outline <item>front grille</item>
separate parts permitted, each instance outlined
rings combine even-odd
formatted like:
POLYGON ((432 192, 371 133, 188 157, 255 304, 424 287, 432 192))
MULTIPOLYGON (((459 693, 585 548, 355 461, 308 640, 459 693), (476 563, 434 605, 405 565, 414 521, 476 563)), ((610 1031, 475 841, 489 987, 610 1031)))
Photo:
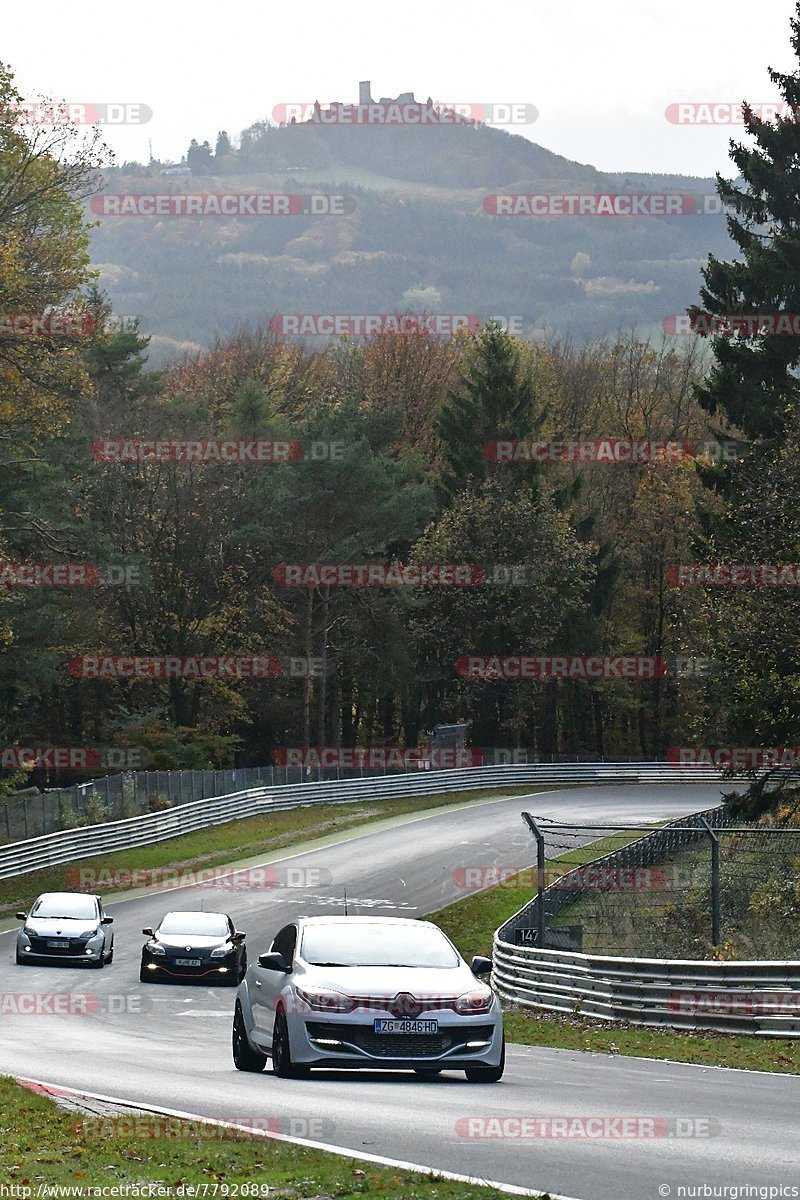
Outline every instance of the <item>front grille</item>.
MULTIPOLYGON (((468 1041, 490 1041, 494 1031, 494 1026, 473 1026, 465 1030, 448 1029, 437 1034, 397 1034, 383 1035, 375 1033, 372 1025, 349 1025, 321 1022, 307 1022, 306 1027, 310 1038, 334 1039, 354 1046, 371 1057, 413 1059, 436 1058, 448 1053, 463 1051, 468 1041)), ((346 1045, 325 1047, 335 1054, 357 1053, 346 1045)))
POLYGON ((78 955, 85 956, 86 942, 79 941, 70 939, 68 948, 60 948, 48 946, 47 943, 48 939, 40 937, 30 936, 31 953, 35 954, 67 956, 72 955, 78 955))

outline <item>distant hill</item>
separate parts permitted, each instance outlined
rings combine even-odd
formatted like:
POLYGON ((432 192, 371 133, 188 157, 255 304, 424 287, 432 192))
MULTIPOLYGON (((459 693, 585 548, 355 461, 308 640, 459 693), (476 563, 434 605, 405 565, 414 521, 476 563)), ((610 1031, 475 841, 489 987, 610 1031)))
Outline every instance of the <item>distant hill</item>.
POLYGON ((470 125, 414 127, 300 125, 276 127, 260 121, 242 133, 239 150, 223 156, 187 177, 163 177, 161 164, 129 164, 105 174, 104 193, 344 193, 353 198, 343 216, 104 216, 92 237, 92 254, 117 313, 140 316, 142 329, 153 335, 151 359, 154 363, 212 343, 245 322, 264 324, 276 313, 392 313, 410 311, 521 317, 524 336, 595 337, 635 325, 643 335, 659 336, 664 316, 682 311, 697 300, 700 268, 710 253, 726 256, 733 251, 722 216, 492 216, 484 209, 484 197, 496 193, 680 193, 713 195, 713 180, 671 175, 599 172, 499 129, 470 125))

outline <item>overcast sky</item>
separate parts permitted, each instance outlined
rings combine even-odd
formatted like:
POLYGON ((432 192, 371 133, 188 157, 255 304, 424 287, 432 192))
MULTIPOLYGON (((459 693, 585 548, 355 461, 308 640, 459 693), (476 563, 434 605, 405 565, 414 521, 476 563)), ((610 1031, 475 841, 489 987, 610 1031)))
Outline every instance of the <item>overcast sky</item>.
POLYGON ((608 170, 664 171, 701 175, 729 172, 728 141, 741 132, 736 126, 692 127, 668 122, 665 107, 677 101, 770 101, 776 98, 765 68, 793 69, 788 27, 795 0, 706 0, 701 4, 662 3, 657 0, 554 0, 509 0, 495 4, 473 0, 430 0, 427 4, 317 0, 294 4, 198 0, 141 0, 129 7, 89 0, 74 5, 58 0, 37 0, 29 5, 4 5, 1 55, 16 73, 19 90, 28 98, 41 92, 74 102, 143 102, 155 113, 149 124, 108 129, 106 139, 119 158, 147 161, 151 137, 156 158, 180 160, 191 137, 213 142, 221 127, 235 135, 285 101, 357 99, 359 79, 370 79, 374 98, 406 91, 445 102, 528 102, 541 114, 533 126, 511 128, 561 155, 608 170))

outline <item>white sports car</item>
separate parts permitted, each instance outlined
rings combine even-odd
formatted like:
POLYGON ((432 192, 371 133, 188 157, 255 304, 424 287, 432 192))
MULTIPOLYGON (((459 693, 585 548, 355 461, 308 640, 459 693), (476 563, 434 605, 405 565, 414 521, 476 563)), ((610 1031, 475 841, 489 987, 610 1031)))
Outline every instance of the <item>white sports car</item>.
POLYGON ((327 916, 298 919, 278 932, 269 951, 251 963, 237 991, 232 1037, 234 1065, 242 1071, 262 1071, 270 1056, 275 1074, 284 1077, 307 1076, 311 1067, 413 1070, 422 1077, 434 1077, 444 1070, 463 1070, 471 1082, 496 1082, 503 1076, 505 1053, 501 1006, 491 989, 475 977, 492 970, 489 958, 475 958, 469 967, 447 937, 432 923, 396 918, 327 916))

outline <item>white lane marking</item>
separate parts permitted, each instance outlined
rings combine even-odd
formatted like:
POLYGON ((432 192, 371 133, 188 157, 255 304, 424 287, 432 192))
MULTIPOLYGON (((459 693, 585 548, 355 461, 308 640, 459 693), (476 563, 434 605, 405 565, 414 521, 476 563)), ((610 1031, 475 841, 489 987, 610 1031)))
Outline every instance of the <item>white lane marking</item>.
POLYGON ((482 1178, 474 1177, 338 1146, 273 1132, 164 1107, 147 1105, 117 1097, 69 1088, 26 1077, 16 1077, 17 1082, 33 1084, 39 1087, 52 1089, 54 1093, 98 1100, 146 1112, 175 1117, 189 1121, 198 1121, 214 1126, 234 1129, 251 1135, 319 1150, 348 1158, 470 1184, 476 1186, 490 1187, 507 1194, 540 1198, 546 1194, 552 1200, 579 1200, 541 1188, 530 1189, 482 1178))
POLYGON ((371 908, 379 907, 400 910, 417 911, 417 906, 402 902, 397 902, 387 899, 360 899, 349 896, 330 896, 315 894, 305 894, 296 898, 287 898, 287 902, 292 902, 300 904, 313 904, 342 906, 345 902, 349 905, 371 908))
POLYGON ((231 1019, 233 1015, 233 1010, 201 1009, 187 1009, 177 1014, 180 1017, 204 1017, 211 1016, 224 1017, 227 1019, 231 1019))

